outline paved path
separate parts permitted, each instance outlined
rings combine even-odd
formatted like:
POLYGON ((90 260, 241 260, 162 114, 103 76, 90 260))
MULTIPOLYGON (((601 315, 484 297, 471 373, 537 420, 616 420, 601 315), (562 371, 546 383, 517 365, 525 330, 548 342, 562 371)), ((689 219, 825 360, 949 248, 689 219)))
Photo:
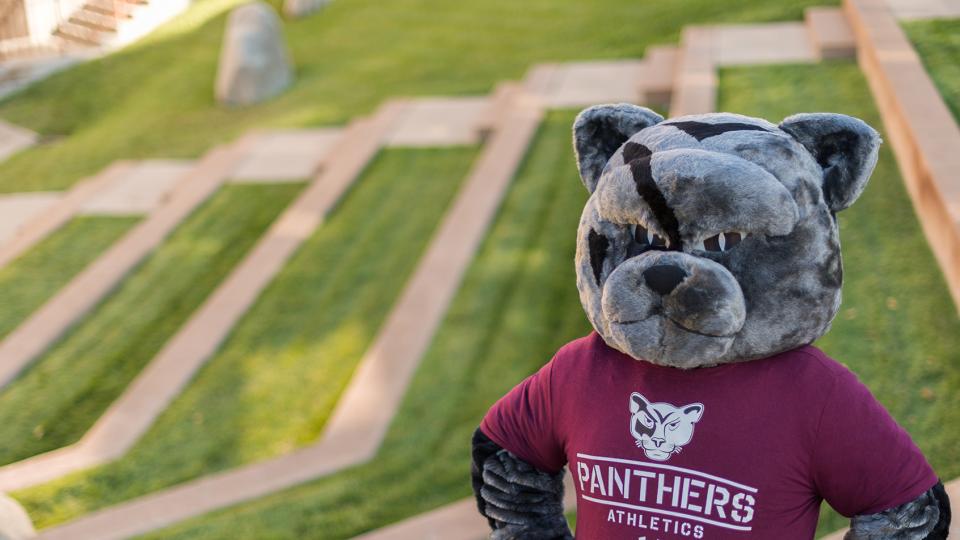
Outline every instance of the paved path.
POLYGON ((117 173, 110 183, 88 199, 79 209, 79 215, 124 216, 149 214, 166 202, 181 178, 188 174, 195 163, 187 160, 167 160, 153 159, 132 163, 122 172, 117 173))
POLYGON ((36 133, 25 128, 8 123, 0 120, 0 161, 1 161, 25 148, 32 146, 39 137, 36 133))
MULTIPOLYGON (((488 537, 490 530, 487 521, 479 514, 475 500, 471 497, 439 508, 354 538, 353 540, 482 540, 488 537)), ((571 476, 568 471, 565 477, 564 506, 565 511, 576 510, 576 494, 571 476)))
POLYGON ((92 177, 79 181, 67 192, 0 195, 0 268, 12 261, 78 215, 137 215, 148 214, 163 204, 181 177, 189 172, 193 162, 181 160, 148 160, 139 162, 117 161, 92 177))
POLYGON ((54 296, 22 323, 0 343, 0 388, 6 385, 102 299, 173 230, 176 226, 221 185, 234 162, 244 152, 246 143, 242 140, 232 145, 212 150, 193 168, 179 179, 177 186, 166 203, 137 225, 76 276, 54 296))
MULTIPOLYGON (((75 216, 81 207, 89 198, 108 186, 118 177, 127 173, 133 162, 119 161, 106 168, 95 176, 78 182, 65 194, 57 194, 54 203, 42 207, 42 211, 31 214, 28 219, 20 222, 15 231, 6 233, 0 232, 0 267, 2 268, 45 238, 75 216)), ((3 207, 6 196, 0 196, 0 231, 8 226, 11 216, 22 210, 14 209, 13 213, 3 207)))
POLYGON ((776 63, 814 62, 819 59, 818 47, 805 23, 768 23, 718 26, 687 26, 682 32, 680 57, 675 76, 673 97, 670 109, 670 117, 711 112, 716 108, 717 69, 724 66, 776 63))
POLYGON ((960 17, 960 0, 886 0, 893 13, 898 19, 909 20, 939 18, 955 18, 960 17))
POLYGON ((56 205, 62 194, 57 192, 31 192, 0 195, 0 244, 13 239, 33 220, 56 205))
POLYGON ((420 147, 479 144, 481 137, 481 124, 483 116, 489 108, 489 99, 485 97, 436 97, 411 99, 410 106, 387 136, 386 146, 420 147))
POLYGON ((557 64, 540 64, 532 67, 525 80, 527 90, 539 97, 548 108, 569 108, 584 107, 600 103, 621 102, 637 102, 640 96, 643 64, 640 60, 619 60, 611 61, 576 62, 557 64))
POLYGON ((846 58, 854 58, 856 54, 856 41, 851 27, 842 9, 833 7, 810 7, 805 10, 805 21, 811 42, 817 56, 821 59, 846 58))
MULTIPOLYGON (((537 101, 518 91, 506 102, 509 106, 445 218, 401 296, 374 342, 366 353, 326 427, 319 442, 309 447, 274 459, 205 477, 85 516, 75 521, 44 531, 41 538, 81 540, 86 538, 106 540, 142 534, 203 513, 275 492, 368 460, 375 454, 414 372, 489 225, 539 123, 542 112, 537 101)), ((292 219, 288 226, 292 230, 309 230, 315 217, 302 215, 300 219, 292 219)))
POLYGON ((342 130, 335 128, 259 131, 247 135, 253 138, 250 151, 237 164, 230 177, 230 182, 241 183, 252 183, 304 181, 315 176, 330 154, 330 150, 341 138, 342 130))
MULTIPOLYGON (((0 492, 17 490, 49 481, 69 473, 98 465, 120 457, 129 450, 214 352, 236 323, 299 246, 310 236, 380 148, 384 136, 403 109, 403 102, 396 102, 384 107, 373 119, 356 121, 345 132, 333 151, 335 157, 311 184, 276 220, 254 247, 161 350, 82 438, 75 444, 0 467, 0 492)), ((260 134, 245 139, 250 145, 260 139, 260 134)))
POLYGON ((922 228, 943 273, 956 306, 960 312, 960 175, 960 128, 893 14, 882 0, 845 0, 844 8, 854 30, 858 44, 859 63, 869 83, 886 128, 885 135, 892 147, 922 228))

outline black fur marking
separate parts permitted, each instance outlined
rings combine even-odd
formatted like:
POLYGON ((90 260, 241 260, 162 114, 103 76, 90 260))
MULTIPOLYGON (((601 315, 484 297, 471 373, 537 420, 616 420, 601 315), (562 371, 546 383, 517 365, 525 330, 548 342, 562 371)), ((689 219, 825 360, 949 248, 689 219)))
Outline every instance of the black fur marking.
POLYGON ((939 510, 939 519, 933 530, 929 533, 925 540, 941 540, 947 538, 951 520, 951 509, 950 502, 942 482, 938 482, 930 491, 938 506, 939 510))
MULTIPOLYGON (((481 490, 484 484, 482 476, 483 464, 489 457, 495 454, 502 448, 485 435, 480 428, 476 428, 472 440, 472 449, 471 480, 479 512, 486 517, 486 503, 481 494, 481 490)), ((488 523, 493 530, 497 525, 494 519, 487 517, 488 523)))
POLYGON ((849 171, 859 171, 863 166, 863 158, 855 151, 861 143, 859 135, 852 131, 839 131, 825 136, 820 140, 821 145, 817 149, 815 157, 820 165, 824 170, 824 180, 823 187, 824 195, 827 200, 842 200, 844 196, 843 191, 847 189, 851 180, 849 171), (848 159, 852 163, 847 163, 848 159))
POLYGON ((652 172, 650 164, 650 156, 638 158, 629 163, 638 194, 650 207, 660 225, 667 234, 670 241, 670 250, 681 250, 681 245, 679 231, 679 224, 673 209, 669 207, 663 194, 660 190, 652 176, 652 172))
POLYGON ((623 159, 624 163, 629 163, 637 159, 651 156, 652 154, 651 150, 644 145, 633 142, 629 142, 624 146, 623 153, 623 159))
POLYGON ((687 274, 680 266, 659 264, 651 267, 643 271, 642 275, 648 287, 662 296, 668 295, 682 282, 687 278, 687 274))
POLYGON ((591 229, 588 235, 588 240, 591 265, 597 285, 599 286, 601 282, 601 277, 603 268, 603 264, 606 258, 609 245, 609 239, 603 235, 596 232, 595 230, 591 229))
POLYGON ((692 136, 699 141, 731 131, 760 131, 769 132, 769 130, 753 124, 741 123, 734 122, 713 124, 695 121, 679 121, 677 122, 670 122, 664 125, 671 125, 692 136))

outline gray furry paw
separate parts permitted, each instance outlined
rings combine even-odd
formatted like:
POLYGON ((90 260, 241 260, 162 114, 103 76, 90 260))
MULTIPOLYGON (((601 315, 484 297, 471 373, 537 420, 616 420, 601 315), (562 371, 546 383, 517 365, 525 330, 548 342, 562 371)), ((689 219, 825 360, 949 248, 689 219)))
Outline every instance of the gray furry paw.
POLYGON ((939 540, 947 537, 951 517, 949 501, 942 483, 938 482, 934 487, 922 494, 915 500, 879 513, 853 517, 850 531, 844 536, 844 540, 939 540))
POLYGON ((488 518, 492 529, 490 538, 494 540, 565 540, 573 538, 563 513, 563 473, 551 474, 540 471, 506 450, 498 447, 478 430, 474 440, 474 486, 481 513, 488 518))

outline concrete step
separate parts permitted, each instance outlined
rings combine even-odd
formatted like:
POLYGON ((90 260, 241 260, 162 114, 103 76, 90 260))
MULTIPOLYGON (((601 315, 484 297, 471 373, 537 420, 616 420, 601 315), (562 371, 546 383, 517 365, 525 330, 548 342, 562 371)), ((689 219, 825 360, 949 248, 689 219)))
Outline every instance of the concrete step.
POLYGON ((846 58, 853 58, 856 53, 856 44, 852 29, 844 13, 842 8, 824 7, 812 7, 805 10, 805 24, 812 44, 819 58, 823 59, 846 58))
POLYGON ((649 47, 646 51, 644 59, 644 65, 639 89, 644 103, 651 105, 665 108, 669 107, 675 74, 679 56, 679 50, 677 46, 667 45, 649 47))
POLYGON ((123 18, 128 18, 132 17, 134 10, 139 5, 120 0, 90 0, 84 5, 83 9, 100 13, 105 15, 123 18))
POLYGON ((94 30, 108 32, 113 32, 117 31, 118 19, 114 14, 106 14, 100 11, 89 9, 85 7, 74 13, 69 20, 72 23, 90 28, 94 30))
POLYGON ((54 35, 68 41, 76 43, 97 46, 105 42, 108 38, 112 36, 112 32, 101 31, 84 25, 75 23, 70 21, 66 21, 59 26, 54 35))

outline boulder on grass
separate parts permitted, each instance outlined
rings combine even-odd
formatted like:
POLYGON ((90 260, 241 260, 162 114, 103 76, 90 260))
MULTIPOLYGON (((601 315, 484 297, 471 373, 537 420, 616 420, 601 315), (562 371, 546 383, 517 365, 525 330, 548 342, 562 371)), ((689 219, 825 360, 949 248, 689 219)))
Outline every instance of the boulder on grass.
POLYGON ((272 7, 263 2, 258 1, 235 8, 228 17, 216 80, 216 98, 221 103, 232 106, 242 106, 261 102, 280 93, 292 83, 293 77, 291 61, 282 34, 281 21, 272 7))
POLYGON ((283 12, 285 16, 292 18, 298 18, 312 13, 320 9, 328 4, 331 0, 285 0, 283 6, 283 12))
POLYGON ((24 509, 13 499, 1 493, 0 494, 0 540, 22 540, 35 537, 36 533, 31 521, 24 509))

